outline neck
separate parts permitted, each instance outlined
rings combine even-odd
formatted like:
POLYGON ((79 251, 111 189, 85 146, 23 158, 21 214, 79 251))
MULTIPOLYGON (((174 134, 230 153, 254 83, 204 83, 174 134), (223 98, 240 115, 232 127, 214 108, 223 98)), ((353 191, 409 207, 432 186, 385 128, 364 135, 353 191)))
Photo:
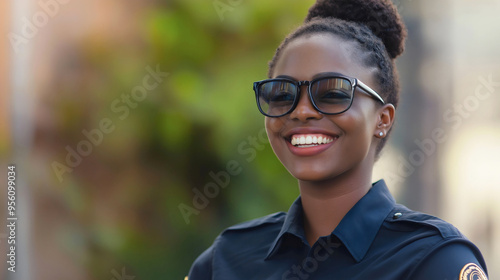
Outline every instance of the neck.
POLYGON ((317 241, 319 237, 330 235, 350 209, 368 192, 371 187, 371 176, 346 176, 350 178, 337 178, 323 182, 313 182, 299 181, 299 186, 301 194, 301 198, 304 214, 304 228, 307 240, 311 246, 317 241))

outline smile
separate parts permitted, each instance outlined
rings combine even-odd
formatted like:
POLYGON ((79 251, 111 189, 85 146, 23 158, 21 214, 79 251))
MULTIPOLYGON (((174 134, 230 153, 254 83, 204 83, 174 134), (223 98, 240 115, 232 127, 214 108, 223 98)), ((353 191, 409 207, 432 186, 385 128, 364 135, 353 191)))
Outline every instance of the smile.
POLYGON ((333 142, 336 137, 328 136, 330 135, 318 134, 295 134, 291 136, 291 141, 290 141, 293 146, 301 148, 306 148, 313 147, 326 144, 333 142))

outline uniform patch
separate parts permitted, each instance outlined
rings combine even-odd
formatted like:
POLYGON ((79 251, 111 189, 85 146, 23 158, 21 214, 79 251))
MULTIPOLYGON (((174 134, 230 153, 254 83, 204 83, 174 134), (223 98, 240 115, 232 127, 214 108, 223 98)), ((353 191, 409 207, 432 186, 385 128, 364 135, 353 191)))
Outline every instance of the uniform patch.
POLYGON ((465 265, 461 271, 460 274, 459 280, 488 280, 486 275, 481 268, 477 265, 473 263, 468 263, 470 264, 465 265))

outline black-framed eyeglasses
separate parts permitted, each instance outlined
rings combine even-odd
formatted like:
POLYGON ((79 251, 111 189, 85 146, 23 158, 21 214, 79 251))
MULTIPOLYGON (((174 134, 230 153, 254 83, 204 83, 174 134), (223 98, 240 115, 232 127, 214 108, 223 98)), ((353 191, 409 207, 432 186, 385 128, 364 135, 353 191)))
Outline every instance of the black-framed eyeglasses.
POLYGON ((343 113, 349 109, 353 102, 355 89, 358 87, 383 104, 386 104, 382 97, 372 89, 358 79, 338 74, 316 78, 310 81, 297 81, 287 78, 279 78, 262 80, 254 83, 253 88, 255 92, 257 104, 260 111, 263 115, 270 117, 281 117, 293 111, 296 107, 300 98, 301 86, 306 84, 310 100, 315 109, 323 114, 334 115, 343 113))

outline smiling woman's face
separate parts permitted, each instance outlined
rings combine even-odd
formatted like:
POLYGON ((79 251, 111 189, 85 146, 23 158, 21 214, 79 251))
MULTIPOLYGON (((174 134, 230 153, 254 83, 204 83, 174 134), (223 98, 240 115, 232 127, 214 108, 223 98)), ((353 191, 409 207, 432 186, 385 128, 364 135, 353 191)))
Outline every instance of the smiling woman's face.
MULTIPOLYGON (((357 87, 350 110, 338 115, 324 115, 315 110, 309 99, 306 86, 302 86, 300 100, 294 111, 287 115, 277 118, 266 117, 266 129, 272 148, 281 162, 294 177, 303 181, 324 181, 347 176, 371 176, 371 172, 375 159, 376 147, 379 141, 377 136, 380 131, 380 104, 357 87), (309 136, 316 140, 322 137, 320 145, 296 145, 296 141, 309 136)), ((360 53, 355 43, 345 41, 338 37, 327 34, 318 34, 308 37, 302 37, 290 42, 281 54, 274 70, 272 78, 283 76, 291 77, 298 81, 309 80, 321 73, 333 72, 356 78, 360 80, 376 91, 378 87, 374 84, 373 74, 375 70, 361 65, 359 57, 360 53)))

